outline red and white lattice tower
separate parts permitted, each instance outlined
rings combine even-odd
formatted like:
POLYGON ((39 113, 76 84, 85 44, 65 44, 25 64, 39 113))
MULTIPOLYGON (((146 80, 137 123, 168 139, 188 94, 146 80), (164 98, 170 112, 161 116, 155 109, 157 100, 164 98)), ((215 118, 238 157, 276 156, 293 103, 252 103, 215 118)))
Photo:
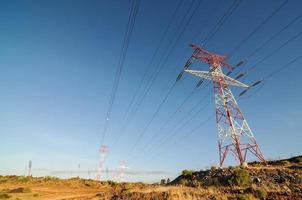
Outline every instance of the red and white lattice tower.
POLYGON ((103 170, 104 164, 108 150, 108 147, 104 145, 101 145, 101 146, 99 150, 100 155, 99 160, 96 180, 101 181, 101 177, 103 170))
POLYGON ((211 53, 196 45, 191 45, 194 51, 192 58, 209 64, 210 70, 208 71, 198 71, 185 69, 185 71, 196 76, 213 81, 216 107, 216 119, 218 130, 218 142, 220 162, 220 166, 222 166, 228 153, 232 153, 241 166, 245 164, 247 152, 251 153, 259 159, 260 161, 265 162, 264 157, 248 124, 241 111, 229 87, 230 85, 233 86, 248 88, 249 86, 224 74, 221 67, 225 67, 232 71, 231 66, 224 61, 228 58, 227 57, 211 53))

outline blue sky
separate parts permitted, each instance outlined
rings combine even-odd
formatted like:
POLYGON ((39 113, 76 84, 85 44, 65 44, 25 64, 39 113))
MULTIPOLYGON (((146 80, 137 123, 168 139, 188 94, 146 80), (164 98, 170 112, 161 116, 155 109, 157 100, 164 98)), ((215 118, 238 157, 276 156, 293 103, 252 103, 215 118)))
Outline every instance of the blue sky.
MULTIPOLYGON (((0 174, 23 174, 29 159, 33 161, 34 175, 47 175, 53 170, 77 170, 80 163, 82 171, 96 169, 100 141, 115 72, 129 13, 130 1, 70 1, 0 1, 0 40, 1 44, 0 53, 0 134, 1 138, 0 155, 0 174)), ((233 1, 204 0, 177 44, 136 115, 132 116, 126 130, 124 127, 124 115, 132 97, 178 2, 170 0, 164 1, 150 1, 142 0, 140 6, 115 101, 105 142, 110 149, 105 166, 109 169, 117 169, 120 160, 127 160, 129 169, 142 171, 159 170, 169 173, 140 176, 125 176, 129 180, 153 181, 163 177, 173 178, 184 168, 201 169, 218 163, 217 132, 214 115, 214 100, 212 87, 200 88, 158 135, 159 142, 166 134, 178 128, 179 121, 184 118, 189 119, 188 111, 197 104, 196 110, 208 104, 202 112, 177 133, 173 139, 158 148, 155 140, 149 145, 153 148, 144 148, 150 139, 193 89, 198 79, 187 75, 176 86, 135 150, 129 154, 135 141, 150 119, 192 51, 188 45, 193 42, 199 44, 233 1), (189 134, 191 129, 210 117, 212 117, 193 134, 189 134), (122 137, 117 144, 112 145, 120 133, 122 137)), ((301 154, 301 124, 302 112, 300 104, 302 100, 301 59, 285 70, 266 81, 262 89, 237 99, 266 157, 275 158, 301 154)), ((227 54, 275 9, 284 2, 280 0, 252 1, 244 0, 207 45, 208 49, 223 55, 227 54)), ((291 0, 227 61, 232 64, 246 58, 248 54, 301 13, 301 1, 291 0)), ((242 80, 248 84, 260 79, 301 54, 302 37, 298 37, 260 65, 242 80)), ((280 35, 254 56, 249 59, 245 67, 249 67, 256 63, 298 32, 302 31, 302 20, 299 20, 280 35)), ((170 29, 151 69, 155 68, 160 56, 168 44, 191 1, 185 1, 170 29)), ((194 63, 192 68, 205 70, 209 67, 201 63, 194 63)), ((241 90, 234 88, 236 97, 241 90)), ((227 164, 234 164, 231 159, 227 164)))

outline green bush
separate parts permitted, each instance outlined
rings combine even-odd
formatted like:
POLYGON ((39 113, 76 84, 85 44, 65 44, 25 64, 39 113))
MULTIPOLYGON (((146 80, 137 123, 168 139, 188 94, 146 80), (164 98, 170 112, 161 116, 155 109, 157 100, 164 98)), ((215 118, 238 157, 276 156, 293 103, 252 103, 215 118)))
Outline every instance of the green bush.
POLYGON ((257 198, 262 199, 266 199, 268 194, 267 193, 264 189, 258 189, 254 191, 254 194, 257 198))
POLYGON ((230 185, 245 186, 247 186, 251 184, 251 180, 249 172, 247 170, 239 168, 238 168, 234 170, 228 182, 229 182, 230 185))
POLYGON ((182 175, 186 176, 191 175, 193 174, 193 170, 188 170, 186 169, 182 171, 182 175))

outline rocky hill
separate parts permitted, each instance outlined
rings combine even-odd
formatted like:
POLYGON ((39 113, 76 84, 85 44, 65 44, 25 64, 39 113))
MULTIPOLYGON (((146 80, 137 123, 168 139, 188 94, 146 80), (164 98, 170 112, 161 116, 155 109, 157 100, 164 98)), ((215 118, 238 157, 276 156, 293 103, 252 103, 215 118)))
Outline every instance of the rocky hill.
POLYGON ((269 161, 265 164, 257 162, 249 163, 247 168, 236 167, 222 168, 217 168, 213 167, 209 170, 201 171, 184 170, 181 175, 168 185, 181 185, 191 187, 200 187, 205 188, 214 187, 219 188, 222 193, 227 194, 239 194, 236 196, 252 196, 261 199, 302 199, 302 155, 288 159, 269 161))

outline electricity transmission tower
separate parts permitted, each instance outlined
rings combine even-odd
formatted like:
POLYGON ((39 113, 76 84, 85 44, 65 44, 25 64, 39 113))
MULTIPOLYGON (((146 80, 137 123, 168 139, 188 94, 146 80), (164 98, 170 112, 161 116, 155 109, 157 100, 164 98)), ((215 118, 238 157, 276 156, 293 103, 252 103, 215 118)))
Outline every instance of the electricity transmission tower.
POLYGON ((108 147, 104 145, 101 145, 100 149, 99 150, 100 155, 99 160, 99 165, 98 167, 96 180, 101 181, 102 169, 103 171, 104 164, 108 150, 108 147))
POLYGON ((29 160, 28 170, 28 174, 26 175, 31 176, 32 166, 32 162, 33 161, 29 160))
POLYGON ((124 182, 125 180, 125 171, 127 168, 127 162, 125 161, 120 161, 120 168, 119 166, 120 170, 119 177, 118 178, 119 182, 124 182))
POLYGON ((205 71, 189 70, 187 65, 185 65, 184 71, 193 75, 209 80, 213 81, 215 99, 216 109, 216 120, 218 131, 218 142, 220 162, 220 166, 222 166, 226 158, 229 153, 233 154, 236 159, 241 165, 245 165, 247 152, 251 153, 259 159, 260 161, 265 162, 264 157, 248 124, 241 111, 229 87, 230 86, 234 86, 246 88, 250 88, 247 85, 224 74, 221 67, 225 67, 232 71, 232 67, 227 63, 225 61, 228 57, 219 55, 209 52, 202 48, 196 45, 191 45, 194 51, 190 61, 190 65, 192 63, 192 59, 201 61, 208 64, 210 69, 209 71, 205 71))

